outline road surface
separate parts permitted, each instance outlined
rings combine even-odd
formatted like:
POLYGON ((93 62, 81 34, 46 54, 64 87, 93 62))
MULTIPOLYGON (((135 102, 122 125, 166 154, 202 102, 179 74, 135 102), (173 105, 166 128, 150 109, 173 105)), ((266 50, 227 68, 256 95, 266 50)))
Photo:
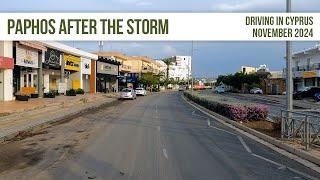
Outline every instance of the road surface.
MULTIPOLYGON (((59 161, 44 169, 32 172, 33 168, 29 168, 25 178, 52 179, 143 179, 147 180, 154 179, 168 180, 220 179, 268 179, 319 179, 320 175, 294 161, 289 159, 254 141, 228 128, 203 114, 195 109, 182 99, 180 92, 153 95, 123 102, 116 106, 117 110, 107 111, 97 111, 85 116, 94 120, 104 121, 109 124, 100 128, 98 132, 94 132, 80 151, 69 158, 59 161), (211 127, 207 127, 209 119, 211 127), (112 118, 108 117, 112 113, 112 118)), ((7 172, 13 176, 18 174, 13 170, 7 172)), ((4 177, 8 178, 5 172, 4 177)))

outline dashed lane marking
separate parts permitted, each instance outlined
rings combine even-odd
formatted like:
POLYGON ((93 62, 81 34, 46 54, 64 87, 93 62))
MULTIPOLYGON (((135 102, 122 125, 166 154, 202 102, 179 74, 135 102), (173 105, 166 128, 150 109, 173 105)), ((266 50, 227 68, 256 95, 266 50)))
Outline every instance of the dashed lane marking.
POLYGON ((163 154, 166 159, 168 159, 168 157, 166 149, 163 149, 163 154))
POLYGON ((248 153, 252 153, 251 149, 249 148, 241 136, 237 136, 237 137, 245 149, 248 153))

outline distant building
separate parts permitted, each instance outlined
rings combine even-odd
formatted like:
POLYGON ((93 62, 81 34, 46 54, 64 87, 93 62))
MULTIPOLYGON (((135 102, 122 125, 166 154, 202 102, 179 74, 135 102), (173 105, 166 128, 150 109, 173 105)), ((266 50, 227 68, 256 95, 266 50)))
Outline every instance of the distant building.
POLYGON ((240 72, 244 73, 245 74, 252 74, 257 72, 257 68, 249 66, 241 66, 241 68, 240 72))
POLYGON ((286 90, 286 82, 283 73, 283 71, 270 71, 270 76, 265 80, 266 82, 266 93, 269 94, 281 94, 285 92, 286 90))
POLYGON ((169 78, 172 79, 179 81, 186 81, 190 78, 191 80, 191 67, 192 61, 191 56, 174 56, 172 65, 169 66, 169 78))

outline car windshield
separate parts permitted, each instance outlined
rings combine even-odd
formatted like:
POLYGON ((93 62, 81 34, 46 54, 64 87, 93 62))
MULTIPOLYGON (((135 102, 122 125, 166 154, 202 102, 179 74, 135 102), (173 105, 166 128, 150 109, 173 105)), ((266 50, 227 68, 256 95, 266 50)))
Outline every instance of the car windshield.
POLYGON ((123 89, 122 92, 131 92, 131 90, 129 89, 123 89))

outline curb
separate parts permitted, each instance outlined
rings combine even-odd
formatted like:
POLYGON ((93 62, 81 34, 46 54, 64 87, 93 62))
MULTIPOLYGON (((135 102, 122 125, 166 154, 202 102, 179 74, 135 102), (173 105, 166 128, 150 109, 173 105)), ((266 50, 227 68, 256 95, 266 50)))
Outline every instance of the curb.
MULTIPOLYGON (((14 137, 23 131, 31 131, 41 127, 55 123, 61 121, 65 121, 69 119, 75 118, 80 115, 84 114, 84 113, 96 110, 103 107, 103 106, 110 105, 115 102, 117 102, 117 99, 112 98, 112 100, 107 102, 97 103, 99 104, 94 104, 88 107, 80 109, 74 112, 68 113, 67 114, 60 117, 53 118, 48 120, 44 122, 37 123, 33 125, 22 128, 17 131, 8 133, 9 134, 0 137, 0 143, 2 143, 14 137)), ((45 119, 46 117, 42 118, 45 119)))
POLYGON ((183 95, 182 98, 186 101, 200 110, 205 112, 205 114, 208 114, 214 117, 218 121, 223 124, 231 126, 232 124, 233 128, 239 129, 253 136, 262 140, 279 148, 299 157, 307 161, 309 161, 309 163, 303 162, 300 161, 295 158, 287 156, 288 157, 299 162, 300 163, 320 173, 320 167, 319 169, 320 161, 320 157, 315 156, 310 153, 307 152, 299 149, 297 149, 290 145, 284 143, 279 140, 276 139, 266 135, 253 129, 247 127, 229 119, 221 115, 211 111, 198 104, 197 104, 183 95))

